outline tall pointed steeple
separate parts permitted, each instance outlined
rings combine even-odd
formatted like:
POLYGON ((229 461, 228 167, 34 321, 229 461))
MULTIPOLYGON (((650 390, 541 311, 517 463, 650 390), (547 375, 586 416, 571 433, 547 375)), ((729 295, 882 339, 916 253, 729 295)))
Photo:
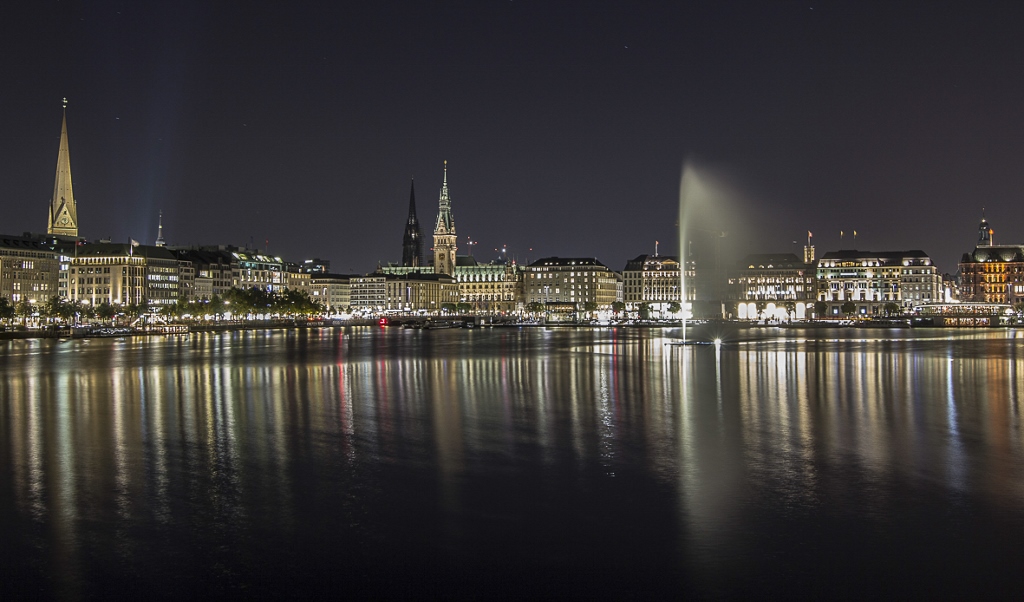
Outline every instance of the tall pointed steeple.
POLYGON ((162 209, 158 215, 158 235, 155 242, 155 246, 160 247, 165 246, 165 242, 163 237, 162 226, 162 209))
POLYGON ((447 161, 444 161, 444 176, 439 198, 439 209, 434 234, 434 272, 438 274, 454 275, 456 246, 457 240, 454 222, 451 212, 451 205, 447 181, 447 161))
POLYGON ((411 179, 409 211, 403 239, 403 254, 402 265, 405 267, 416 267, 425 265, 423 254, 423 235, 416 215, 415 200, 414 181, 411 179))
POLYGON ((77 205, 73 195, 66 121, 66 114, 67 98, 62 100, 64 109, 62 119, 62 125, 53 195, 50 202, 47 233, 56 235, 72 237, 78 237, 77 205))

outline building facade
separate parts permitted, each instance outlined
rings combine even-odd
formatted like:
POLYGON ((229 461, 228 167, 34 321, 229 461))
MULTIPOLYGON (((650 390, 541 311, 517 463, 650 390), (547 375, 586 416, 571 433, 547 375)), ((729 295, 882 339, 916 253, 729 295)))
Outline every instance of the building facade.
POLYGON ((1024 299, 1024 246, 1012 245, 979 245, 970 253, 963 255, 959 265, 961 282, 960 286, 961 300, 967 302, 983 303, 1012 304, 1024 299))
POLYGON ((506 315, 521 311, 523 305, 521 292, 522 272, 513 262, 495 261, 479 265, 472 257, 459 257, 455 270, 455 277, 458 283, 458 301, 472 305, 472 312, 477 314, 506 315))
POLYGON ((239 268, 237 281, 233 283, 234 287, 243 289, 258 288, 270 292, 281 292, 286 286, 286 277, 284 273, 284 267, 281 258, 250 251, 235 251, 232 256, 238 263, 239 268))
POLYGON ((69 275, 69 299, 74 302, 83 302, 95 305, 106 303, 121 305, 147 303, 152 307, 157 308, 177 303, 179 287, 179 263, 176 256, 165 248, 133 244, 103 243, 80 244, 71 260, 69 275))
POLYGON ((331 312, 338 313, 348 311, 351 306, 351 282, 352 276, 326 273, 313 273, 311 280, 311 297, 326 306, 331 312))
POLYGON ((976 248, 970 253, 964 254, 959 264, 960 280, 960 297, 963 302, 1005 304, 1015 304, 1024 299, 1024 245, 994 245, 994 231, 983 215, 978 228, 978 238, 976 248))
POLYGON ((883 315, 887 304, 894 303, 903 311, 911 310, 914 306, 941 300, 941 277, 931 259, 921 250, 886 252, 843 250, 825 253, 818 262, 816 273, 817 299, 827 304, 826 314, 834 316, 845 315, 841 307, 848 302, 853 303, 856 315, 865 316, 883 315))
POLYGON ((404 275, 386 276, 386 310, 403 313, 421 313, 434 314, 439 312, 447 305, 455 305, 459 300, 459 285, 454 277, 442 274, 409 273, 404 275))
POLYGON ((351 278, 350 283, 351 308, 355 310, 373 313, 383 312, 387 306, 387 276, 383 274, 370 274, 372 275, 360 276, 351 278))
POLYGON ((196 273, 194 264, 187 259, 183 259, 172 253, 175 257, 178 265, 178 285, 177 298, 187 300, 195 299, 195 281, 196 273))
POLYGON ((304 292, 311 296, 312 286, 311 273, 302 271, 299 265, 292 263, 286 263, 284 266, 284 279, 285 277, 284 288, 286 289, 304 292))
POLYGON ((565 258, 549 257, 537 261, 524 268, 523 278, 524 304, 536 303, 565 305, 569 304, 583 310, 583 304, 590 302, 596 303, 598 309, 603 310, 610 309, 612 303, 618 300, 616 292, 621 278, 601 262, 594 258, 565 258))
MULTIPOLYGON (((669 317, 673 315, 669 310, 672 303, 682 304, 682 292, 683 288, 681 268, 678 258, 671 256, 645 254, 628 261, 622 273, 623 300, 628 311, 638 311, 641 305, 646 303, 650 308, 651 314, 660 317, 669 317)), ((692 287, 687 290, 688 301, 695 300, 692 287)))
MULTIPOLYGON (((730 304, 728 312, 741 319, 754 319, 765 317, 772 319, 805 318, 813 308, 816 291, 816 266, 805 263, 793 253, 776 254, 751 254, 740 261, 728 278, 730 304)), ((811 255, 805 251, 805 258, 811 255)))
POLYGON ((45 304, 51 297, 60 295, 59 282, 61 252, 42 241, 30 238, 2 235, 0 239, 0 295, 15 303, 26 301, 33 304, 45 304))
POLYGON ((238 260, 234 256, 232 252, 216 247, 201 247, 199 248, 177 249, 173 252, 180 262, 188 262, 191 266, 193 276, 191 286, 188 285, 187 278, 183 275, 179 294, 189 300, 210 300, 215 295, 222 296, 240 280, 240 269, 238 260))

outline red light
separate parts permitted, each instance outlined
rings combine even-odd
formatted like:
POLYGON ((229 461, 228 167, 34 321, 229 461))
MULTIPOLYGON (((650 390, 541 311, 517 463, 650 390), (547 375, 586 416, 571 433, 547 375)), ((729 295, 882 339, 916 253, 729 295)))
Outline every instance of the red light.
POLYGON ((388 319, 386 318, 380 318, 379 323, 380 326, 386 326, 388 323, 388 319))

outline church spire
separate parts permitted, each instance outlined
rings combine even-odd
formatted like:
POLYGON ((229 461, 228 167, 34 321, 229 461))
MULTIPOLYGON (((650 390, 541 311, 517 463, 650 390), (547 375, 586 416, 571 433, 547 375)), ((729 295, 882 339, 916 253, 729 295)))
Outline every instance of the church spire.
POLYGON ((413 267, 424 266, 424 262, 422 245, 423 237, 416 214, 415 201, 414 180, 411 179, 409 209, 408 217, 403 239, 403 254, 402 265, 405 267, 413 267))
POLYGON ((416 216, 415 201, 414 180, 411 176, 410 181, 410 190, 409 211, 408 220, 410 223, 414 221, 418 221, 416 216))
POLYGON ((451 204, 447 180, 447 160, 444 163, 444 171, 443 182, 439 197, 439 211, 437 221, 435 227, 435 234, 446 233, 455 234, 454 222, 451 213, 451 204))
POLYGON ((47 233, 56 235, 74 237, 78 237, 77 205, 73 195, 66 121, 66 114, 67 98, 62 101, 64 107, 53 195, 50 202, 47 233))
POLYGON ((439 209, 434 234, 434 271, 438 274, 454 275, 456 245, 457 241, 454 221, 451 212, 451 205, 447 181, 447 161, 445 161, 443 182, 439 198, 439 209))
POLYGON ((162 209, 158 215, 158 235, 155 242, 155 246, 160 247, 165 246, 165 242, 163 237, 162 224, 162 209))

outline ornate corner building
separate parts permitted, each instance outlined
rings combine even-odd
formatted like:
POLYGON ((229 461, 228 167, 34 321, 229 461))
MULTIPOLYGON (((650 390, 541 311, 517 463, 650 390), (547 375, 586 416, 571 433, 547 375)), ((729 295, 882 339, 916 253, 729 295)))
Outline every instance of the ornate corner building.
POLYGON ((1024 245, 994 245, 994 231, 983 216, 978 229, 978 240, 973 252, 964 254, 959 265, 961 281, 961 301, 983 303, 1014 304, 1024 300, 1024 245))

